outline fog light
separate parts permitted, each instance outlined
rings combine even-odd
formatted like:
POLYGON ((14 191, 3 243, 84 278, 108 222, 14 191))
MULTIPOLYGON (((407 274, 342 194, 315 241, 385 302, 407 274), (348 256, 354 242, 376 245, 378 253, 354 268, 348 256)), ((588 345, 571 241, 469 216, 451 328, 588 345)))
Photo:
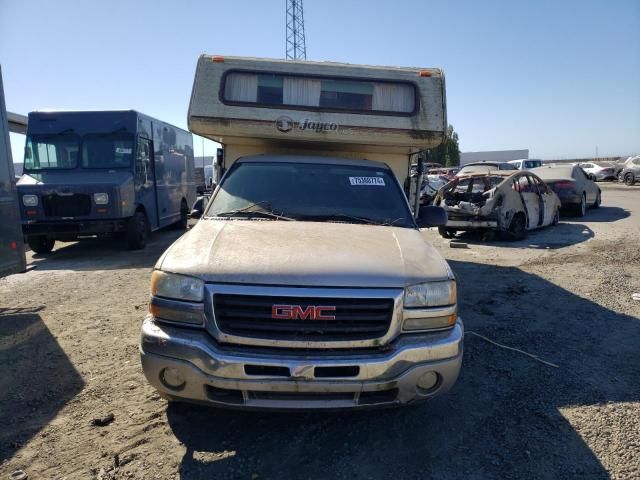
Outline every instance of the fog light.
POLYGON ((422 390, 428 391, 434 388, 438 382, 439 378, 437 372, 429 371, 424 374, 418 379, 417 386, 422 390))
POLYGON ((178 390, 185 386, 185 379, 178 370, 174 368, 169 367, 162 370, 160 377, 161 382, 167 387, 171 389, 178 390))

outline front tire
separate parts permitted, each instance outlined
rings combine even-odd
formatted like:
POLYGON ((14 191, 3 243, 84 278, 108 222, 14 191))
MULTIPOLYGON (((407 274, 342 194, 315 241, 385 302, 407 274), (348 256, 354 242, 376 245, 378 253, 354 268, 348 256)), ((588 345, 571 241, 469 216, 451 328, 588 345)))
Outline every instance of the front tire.
POLYGON ((594 201, 593 208, 599 208, 601 204, 601 191, 598 191, 595 202, 594 201))
POLYGON ((554 217, 552 223, 554 226, 559 224, 560 214, 560 209, 556 209, 554 217))
POLYGON ((584 217, 586 214, 586 195, 587 194, 583 193, 580 204, 579 203, 576 207, 575 213, 577 217, 584 217))
POLYGON ((181 203, 180 214, 180 219, 178 223, 177 221, 176 227, 181 230, 186 230, 188 226, 189 214, 189 210, 186 201, 183 199, 181 203))
POLYGON ((454 238, 457 232, 456 230, 449 228, 441 226, 439 228, 438 226, 438 231, 441 236, 442 237, 446 239, 450 239, 454 238))
POLYGON ((38 235, 36 236, 31 236, 27 237, 27 242, 29 246, 32 251, 38 254, 45 254, 51 252, 55 244, 55 240, 50 238, 45 235, 38 235))
POLYGON ((523 240, 526 236, 526 216, 522 213, 517 213, 512 219, 508 231, 509 235, 512 240, 523 240))
POLYGON ((625 185, 632 186, 635 184, 635 178, 633 174, 631 173, 627 173, 624 178, 625 185))
POLYGON ((127 244, 129 249, 133 250, 144 249, 147 243, 149 232, 149 226, 147 218, 144 212, 138 211, 128 220, 127 235, 127 244))

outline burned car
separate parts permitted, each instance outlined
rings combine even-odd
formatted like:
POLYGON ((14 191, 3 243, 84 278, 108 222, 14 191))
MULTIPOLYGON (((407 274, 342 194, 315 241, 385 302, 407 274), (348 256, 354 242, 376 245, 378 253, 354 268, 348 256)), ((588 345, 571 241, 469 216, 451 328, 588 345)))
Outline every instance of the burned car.
POLYGON ((439 228, 440 234, 446 238, 452 238, 458 231, 473 230, 495 231, 500 232, 512 239, 523 239, 527 231, 557 223, 559 219, 560 201, 556 194, 536 175, 526 171, 516 172, 495 170, 484 173, 473 173, 459 177, 440 189, 434 201, 434 205, 442 206, 448 213, 447 225, 439 228))

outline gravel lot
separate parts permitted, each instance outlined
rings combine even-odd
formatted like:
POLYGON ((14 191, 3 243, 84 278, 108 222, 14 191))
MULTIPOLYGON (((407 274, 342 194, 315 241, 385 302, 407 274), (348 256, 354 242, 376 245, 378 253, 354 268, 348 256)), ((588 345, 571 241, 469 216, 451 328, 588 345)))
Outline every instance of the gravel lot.
POLYGON ((0 281, 0 479, 21 468, 33 479, 84 478, 208 479, 465 478, 640 478, 640 302, 631 298, 640 288, 640 188, 603 183, 603 208, 590 211, 584 219, 565 218, 558 227, 533 233, 523 242, 483 242, 471 235, 463 236, 469 248, 452 249, 431 230, 424 233, 449 260, 460 282, 460 308, 467 330, 539 357, 557 368, 515 351, 500 348, 471 333, 465 338, 465 359, 459 382, 449 394, 422 405, 401 409, 347 413, 245 413, 166 403, 147 385, 140 368, 137 347, 139 327, 146 310, 150 270, 159 254, 180 234, 172 230, 156 234, 146 251, 130 252, 104 241, 58 245, 53 255, 28 258, 35 269, 0 281), (105 426, 94 425, 94 419, 104 420, 105 426))

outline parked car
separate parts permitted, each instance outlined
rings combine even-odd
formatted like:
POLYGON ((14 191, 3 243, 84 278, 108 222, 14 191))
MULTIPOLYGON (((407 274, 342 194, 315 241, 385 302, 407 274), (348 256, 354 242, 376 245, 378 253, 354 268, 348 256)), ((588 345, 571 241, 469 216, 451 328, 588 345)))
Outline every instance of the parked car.
POLYGON ((432 168, 428 170, 428 175, 437 175, 448 178, 446 180, 453 180, 460 169, 456 167, 454 168, 432 168))
POLYGON ((420 203, 422 205, 431 205, 439 189, 450 182, 447 178, 437 175, 427 175, 421 186, 420 203))
POLYGON ((573 165, 565 166, 546 166, 534 169, 533 172, 537 175, 557 194, 561 201, 563 209, 571 210, 577 216, 584 216, 588 207, 598 208, 601 203, 601 190, 593 181, 588 178, 586 173, 579 166, 573 165))
POLYGON ((460 169, 456 175, 457 176, 461 176, 472 173, 487 173, 493 171, 509 170, 512 171, 517 170, 516 166, 510 163, 506 162, 495 162, 483 161, 481 162, 476 162, 467 164, 460 169))
POLYGON ((494 171, 489 173, 476 173, 460 176, 441 189, 434 201, 434 205, 443 207, 447 212, 448 220, 445 226, 438 228, 442 237, 451 238, 458 230, 492 230, 504 233, 514 239, 523 239, 527 231, 558 223, 561 202, 556 194, 537 176, 528 171, 514 173, 507 171, 494 171))
POLYGON ((632 157, 630 157, 620 166, 622 167, 618 175, 618 179, 628 185, 633 185, 640 180, 640 155, 632 157))
POLYGON ((514 160, 507 162, 513 165, 519 170, 528 170, 533 168, 537 168, 542 166, 542 161, 538 159, 520 159, 518 160, 514 160))
POLYGON ((585 163, 579 163, 578 166, 584 170, 588 178, 593 181, 614 180, 616 179, 616 168, 612 164, 606 163, 587 162, 585 163))

